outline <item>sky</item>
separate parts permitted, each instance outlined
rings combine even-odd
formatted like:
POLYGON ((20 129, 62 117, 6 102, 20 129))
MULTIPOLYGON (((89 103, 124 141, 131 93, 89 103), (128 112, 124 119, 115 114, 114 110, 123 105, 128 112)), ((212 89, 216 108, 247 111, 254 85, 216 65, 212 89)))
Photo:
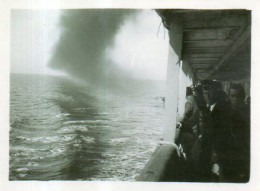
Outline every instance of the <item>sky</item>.
POLYGON ((105 70, 102 64, 108 61, 110 65, 106 64, 106 71, 109 65, 110 70, 114 70, 109 75, 113 76, 118 73, 140 79, 165 80, 166 76, 169 40, 168 37, 168 32, 161 23, 161 20, 154 10, 105 11, 100 10, 94 11, 87 10, 83 11, 45 10, 12 10, 11 17, 11 73, 22 73, 45 74, 57 75, 66 73, 77 76, 83 76, 90 73, 101 73, 100 70, 105 70), (107 18, 100 21, 100 25, 97 24, 99 20, 99 15, 106 15, 107 18), (101 67, 98 68, 96 62, 102 62, 101 67), (87 66, 86 62, 92 62, 95 64, 87 66), (96 58, 91 60, 93 54, 97 54, 96 58), (94 30, 88 32, 88 27, 94 30), (71 63, 66 63, 71 57, 71 63), (96 24, 98 28, 95 30, 96 24), (87 68, 84 71, 83 67, 87 68), (106 27, 99 27, 103 25, 106 27), (96 59, 101 57, 103 59, 96 59))
POLYGON ((60 13, 60 11, 56 10, 12 10, 11 13, 11 73, 21 73, 44 74, 57 75, 61 74, 61 72, 50 69, 47 65, 53 50, 55 44, 59 38, 60 30, 58 25, 60 13))

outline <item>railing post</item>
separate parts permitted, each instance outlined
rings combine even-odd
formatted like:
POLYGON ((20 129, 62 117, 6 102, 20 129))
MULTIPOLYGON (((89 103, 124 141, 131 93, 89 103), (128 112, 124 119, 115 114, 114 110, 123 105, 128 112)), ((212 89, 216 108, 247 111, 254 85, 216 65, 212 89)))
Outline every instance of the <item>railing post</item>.
POLYGON ((170 43, 171 45, 169 49, 168 61, 167 76, 167 88, 165 104, 166 114, 165 118, 164 135, 164 141, 170 142, 174 142, 175 134, 176 123, 177 111, 178 100, 179 90, 179 86, 180 64, 182 47, 183 31, 183 29, 182 24, 180 18, 176 16, 171 22, 169 31, 170 43))

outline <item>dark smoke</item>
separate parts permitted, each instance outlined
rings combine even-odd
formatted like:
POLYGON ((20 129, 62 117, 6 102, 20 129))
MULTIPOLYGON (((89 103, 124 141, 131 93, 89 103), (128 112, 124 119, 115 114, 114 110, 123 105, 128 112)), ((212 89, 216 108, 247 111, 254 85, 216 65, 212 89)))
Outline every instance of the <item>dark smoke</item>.
POLYGON ((49 64, 50 68, 61 70, 77 78, 84 80, 89 84, 101 86, 116 86, 129 80, 130 74, 122 69, 117 65, 114 64, 112 60, 110 60, 106 53, 107 49, 113 48, 114 40, 117 33, 122 25, 130 18, 136 15, 137 10, 119 9, 87 9, 83 10, 68 10, 64 11, 61 17, 60 24, 62 30, 60 38, 54 50, 54 52, 49 64))

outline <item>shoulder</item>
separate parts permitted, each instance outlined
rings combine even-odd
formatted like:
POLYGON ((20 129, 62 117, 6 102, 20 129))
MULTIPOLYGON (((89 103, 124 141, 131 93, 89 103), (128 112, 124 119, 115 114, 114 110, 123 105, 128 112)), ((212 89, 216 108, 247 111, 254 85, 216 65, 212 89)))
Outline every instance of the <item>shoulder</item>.
POLYGON ((214 108, 214 109, 224 111, 230 111, 230 104, 226 101, 222 101, 217 103, 216 104, 214 108))
POLYGON ((229 106, 228 102, 224 101, 222 102, 220 102, 216 103, 216 104, 212 112, 213 114, 222 116, 230 117, 231 113, 232 113, 231 111, 230 104, 229 106))

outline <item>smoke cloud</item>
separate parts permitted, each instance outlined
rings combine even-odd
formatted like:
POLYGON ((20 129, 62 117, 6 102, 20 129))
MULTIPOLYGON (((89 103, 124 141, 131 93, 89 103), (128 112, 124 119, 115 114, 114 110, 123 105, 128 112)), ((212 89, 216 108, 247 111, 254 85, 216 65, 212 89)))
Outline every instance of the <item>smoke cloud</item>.
POLYGON ((60 22, 61 32, 61 36, 54 50, 53 56, 50 60, 49 65, 51 68, 61 70, 77 78, 84 80, 89 84, 101 86, 117 86, 123 82, 127 83, 131 75, 128 71, 126 71, 119 66, 113 63, 108 54, 109 49, 113 49, 115 37, 121 26, 130 18, 134 17, 138 11, 137 10, 117 9, 91 9, 87 10, 66 10, 62 13, 60 22))

